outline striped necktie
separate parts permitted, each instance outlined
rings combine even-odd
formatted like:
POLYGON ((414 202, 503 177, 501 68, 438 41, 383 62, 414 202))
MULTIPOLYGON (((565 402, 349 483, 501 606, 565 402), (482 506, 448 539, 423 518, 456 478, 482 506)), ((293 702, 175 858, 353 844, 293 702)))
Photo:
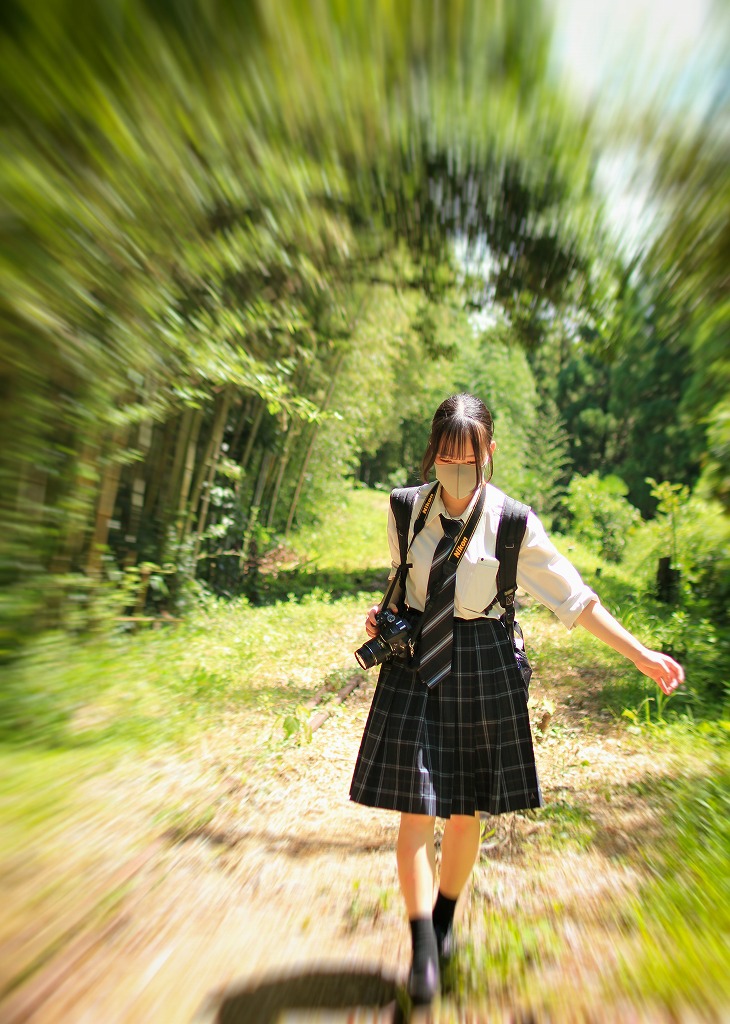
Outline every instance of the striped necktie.
POLYGON ((420 635, 420 651, 419 674, 422 681, 430 690, 450 673, 452 658, 454 605, 456 580, 456 567, 450 563, 443 565, 450 554, 457 536, 463 525, 461 520, 452 520, 440 515, 445 534, 435 549, 429 576, 428 595, 420 635))

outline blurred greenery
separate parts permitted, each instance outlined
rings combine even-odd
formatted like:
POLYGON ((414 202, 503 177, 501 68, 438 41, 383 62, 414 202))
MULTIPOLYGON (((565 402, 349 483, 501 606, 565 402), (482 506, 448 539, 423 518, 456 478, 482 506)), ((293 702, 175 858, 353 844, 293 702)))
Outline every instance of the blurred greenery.
POLYGON ((629 489, 624 482, 614 475, 601 477, 595 472, 584 477, 576 473, 571 479, 563 504, 568 512, 571 532, 578 539, 596 546, 601 557, 614 562, 620 561, 625 544, 632 531, 641 519, 639 512, 624 498, 629 489))
POLYGON ((449 390, 475 389, 494 406, 499 447, 496 480, 558 523, 571 472, 619 476, 644 515, 655 512, 646 477, 697 487, 704 499, 728 503, 726 232, 723 228, 728 186, 722 149, 727 102, 715 64, 707 60, 704 116, 690 116, 676 99, 623 106, 612 122, 571 95, 553 66, 558 8, 525 0, 340 4, 230 0, 222 3, 91 0, 83 4, 13 0, 0 17, 0 83, 5 146, 1 158, 0 505, 0 653, 10 660, 39 632, 96 629, 112 607, 134 619, 184 613, 201 582, 222 595, 266 596, 259 575, 268 551, 296 529, 337 513, 338 491, 353 477, 383 488, 415 476, 431 413, 449 390), (604 184, 606 159, 618 162, 653 218, 633 251, 618 242, 604 184))
POLYGON ((639 937, 638 947, 622 956, 620 985, 625 991, 644 1000, 657 1000, 678 1014, 690 1005, 709 1018, 723 1015, 730 1000, 729 948, 730 938, 730 775, 726 744, 724 761, 706 777, 677 779, 669 789, 663 783, 661 793, 654 795, 664 803, 667 831, 671 830, 673 840, 645 853, 650 859, 655 879, 644 887, 632 910, 639 937))
MULTIPOLYGON (((448 393, 468 389, 486 399, 495 416, 495 484, 533 505, 608 606, 646 641, 675 654, 687 667, 687 691, 668 701, 579 633, 566 641, 605 682, 605 705, 631 728, 724 743, 730 687, 730 356, 726 45, 730 37, 726 5, 710 2, 689 65, 668 56, 664 69, 645 63, 641 49, 595 93, 568 88, 557 57, 573 19, 558 0, 368 0, 279 0, 81 0, 7 0, 0 9, 0 598, 0 732, 4 761, 30 820, 43 820, 49 804, 30 793, 48 765, 84 766, 108 756, 186 742, 230 717, 296 734, 305 696, 350 656, 340 639, 383 585, 387 564, 383 519, 390 487, 416 480, 433 410, 448 393), (660 557, 680 576, 673 602, 659 601, 656 574, 660 557)), ((502 922, 478 967, 500 972, 516 959, 549 953, 553 934, 525 923, 524 936, 502 922)), ((703 861, 689 827, 701 801, 716 810, 725 778, 677 794, 687 857, 698 857, 701 886, 720 864, 724 832, 703 861)), ((666 895, 681 973, 693 965, 679 882, 666 895)), ((672 973, 648 956, 635 981, 667 999, 672 973)), ((535 659, 559 658, 547 641, 535 659)))

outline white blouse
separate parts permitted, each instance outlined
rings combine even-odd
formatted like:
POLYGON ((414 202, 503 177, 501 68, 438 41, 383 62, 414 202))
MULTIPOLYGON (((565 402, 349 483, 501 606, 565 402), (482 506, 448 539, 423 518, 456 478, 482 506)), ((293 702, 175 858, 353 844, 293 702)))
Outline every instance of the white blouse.
MULTIPOLYGON (((517 572, 517 585, 555 613, 567 628, 571 630, 584 608, 598 597, 582 580, 576 568, 554 547, 537 516, 531 510, 518 559, 517 572)), ((492 484, 487 484, 485 505, 481 519, 457 568, 455 616, 466 619, 484 617, 484 612, 496 595, 496 576, 499 563, 495 556, 496 538, 500 515, 506 495, 492 484)), ((408 606, 421 611, 425 604, 429 573, 434 551, 443 534, 439 514, 451 518, 442 503, 440 486, 425 523, 410 548, 408 560, 412 565, 407 578, 406 599, 408 606)), ((390 575, 391 579, 400 563, 397 529, 393 512, 389 508, 388 537, 393 569, 390 575)), ((431 484, 423 484, 412 509, 409 539, 414 524, 431 484)), ((459 518, 466 521, 478 496, 477 492, 468 507, 459 518)), ((497 603, 490 613, 490 617, 499 617, 504 609, 497 603)))

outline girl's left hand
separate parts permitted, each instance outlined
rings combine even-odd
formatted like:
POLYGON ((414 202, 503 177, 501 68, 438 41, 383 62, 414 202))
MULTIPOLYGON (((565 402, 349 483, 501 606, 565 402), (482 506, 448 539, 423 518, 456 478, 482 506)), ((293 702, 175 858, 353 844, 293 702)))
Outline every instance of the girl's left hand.
POLYGON ((657 683, 665 694, 670 695, 684 682, 685 677, 683 667, 669 656, 660 652, 645 649, 642 655, 633 662, 639 670, 657 683))

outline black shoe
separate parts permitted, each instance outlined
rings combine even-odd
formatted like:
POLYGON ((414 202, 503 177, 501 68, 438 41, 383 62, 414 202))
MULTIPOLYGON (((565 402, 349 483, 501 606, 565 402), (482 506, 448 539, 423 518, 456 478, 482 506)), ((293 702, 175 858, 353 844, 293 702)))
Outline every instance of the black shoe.
POLYGON ((428 960, 424 969, 416 971, 412 966, 408 981, 408 993, 414 1006, 423 1006, 431 1004, 440 990, 440 977, 438 964, 432 960, 428 960))

